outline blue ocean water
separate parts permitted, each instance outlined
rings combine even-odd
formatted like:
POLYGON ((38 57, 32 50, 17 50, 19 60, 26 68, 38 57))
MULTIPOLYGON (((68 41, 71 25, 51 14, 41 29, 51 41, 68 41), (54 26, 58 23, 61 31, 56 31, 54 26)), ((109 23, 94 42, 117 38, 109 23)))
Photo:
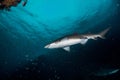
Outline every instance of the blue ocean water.
MULTIPOLYGON (((62 49, 54 50, 50 50, 44 49, 44 46, 49 43, 59 38, 69 34, 78 33, 86 33, 92 31, 97 32, 104 29, 105 28, 110 26, 111 25, 99 26, 98 25, 102 24, 110 19, 112 19, 117 13, 117 6, 116 8, 117 1, 113 0, 92 0, 94 1, 88 0, 41 0, 37 1, 33 0, 29 0, 26 6, 22 7, 20 3, 19 6, 11 8, 11 11, 5 11, 1 10, 0 13, 0 61, 1 71, 4 72, 13 72, 17 69, 16 68, 24 66, 27 63, 34 60, 42 55, 44 55, 60 53, 60 54, 65 53, 62 49), (92 29, 97 29, 95 30, 92 29)), ((73 53, 77 52, 75 49, 72 51, 76 51, 73 53)), ((69 53, 72 54, 72 53, 73 52, 69 53)))

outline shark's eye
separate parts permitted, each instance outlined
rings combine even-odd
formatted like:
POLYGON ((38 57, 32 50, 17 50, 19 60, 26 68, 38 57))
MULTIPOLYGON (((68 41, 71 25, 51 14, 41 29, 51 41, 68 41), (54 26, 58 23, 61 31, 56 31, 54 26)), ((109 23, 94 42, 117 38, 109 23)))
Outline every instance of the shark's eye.
POLYGON ((54 43, 51 45, 56 45, 58 43, 54 43))
POLYGON ((60 41, 56 41, 55 43, 52 44, 56 44, 60 41))

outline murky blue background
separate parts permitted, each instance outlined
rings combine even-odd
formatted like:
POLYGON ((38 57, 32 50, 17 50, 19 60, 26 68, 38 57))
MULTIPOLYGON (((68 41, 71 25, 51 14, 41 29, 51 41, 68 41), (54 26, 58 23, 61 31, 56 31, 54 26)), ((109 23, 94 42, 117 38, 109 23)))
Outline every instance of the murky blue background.
MULTIPOLYGON (((18 7, 13 7, 11 8, 11 11, 0 11, 0 66, 1 75, 3 72, 4 74, 9 74, 15 72, 17 68, 17 69, 22 67, 28 63, 30 62, 33 62, 34 60, 38 59, 38 62, 39 62, 39 57, 44 56, 47 56, 47 59, 49 60, 49 57, 51 61, 52 59, 55 60, 54 57, 59 57, 57 60, 60 59, 61 59, 60 62, 62 64, 62 62, 64 62, 64 58, 69 55, 77 54, 73 56, 70 56, 67 58, 75 60, 77 56, 81 56, 81 55, 78 55, 78 52, 79 54, 86 54, 87 51, 90 52, 89 54, 93 52, 94 53, 94 49, 92 48, 93 51, 91 52, 89 51, 90 50, 90 47, 87 46, 84 46, 84 48, 81 45, 78 45, 72 48, 72 52, 70 54, 61 49, 49 50, 48 49, 44 49, 44 47, 47 44, 55 40, 55 39, 65 36, 66 35, 75 33, 88 33, 88 32, 93 32, 94 33, 98 32, 108 27, 115 27, 115 25, 113 26, 113 24, 116 24, 116 23, 114 23, 112 24, 111 22, 116 22, 115 20, 117 20, 116 18, 117 18, 116 15, 118 15, 118 7, 120 6, 116 0, 93 0, 92 2, 91 0, 39 0, 40 1, 30 0, 28 2, 27 5, 24 7, 20 3, 18 7), (61 58, 59 56, 64 54, 64 56, 61 58), (83 51, 79 51, 79 50, 83 50, 83 51)), ((99 44, 97 43, 90 42, 94 44, 93 46, 96 47, 95 45, 99 46, 99 44)), ((78 60, 74 61, 73 66, 75 62, 77 63, 79 62, 79 59, 78 60)), ((84 61, 84 56, 80 59, 84 61)), ((111 40, 115 38, 111 37, 109 39, 111 40)), ((97 51, 95 51, 96 54, 97 54, 97 51)), ((112 34, 112 32, 110 34, 112 34)), ((88 44, 90 43, 88 42, 88 44)), ((100 54, 103 55, 103 54, 100 54)), ((90 45, 91 46, 91 44, 90 45)), ((69 60, 68 61, 69 62, 69 60)), ((57 61, 55 63, 57 62, 57 61)), ((58 62, 59 63, 59 61, 58 62)), ((53 63, 54 64, 54 62, 53 63)))

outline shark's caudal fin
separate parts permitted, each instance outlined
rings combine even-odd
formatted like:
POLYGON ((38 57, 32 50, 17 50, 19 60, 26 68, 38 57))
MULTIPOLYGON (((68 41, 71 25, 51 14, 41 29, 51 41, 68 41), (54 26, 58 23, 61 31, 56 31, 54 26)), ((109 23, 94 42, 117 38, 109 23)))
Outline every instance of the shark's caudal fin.
POLYGON ((100 38, 105 39, 106 32, 107 33, 110 29, 110 27, 106 29, 98 34, 100 38))
POLYGON ((68 46, 69 47, 64 47, 63 49, 68 52, 70 52, 70 47, 68 46))

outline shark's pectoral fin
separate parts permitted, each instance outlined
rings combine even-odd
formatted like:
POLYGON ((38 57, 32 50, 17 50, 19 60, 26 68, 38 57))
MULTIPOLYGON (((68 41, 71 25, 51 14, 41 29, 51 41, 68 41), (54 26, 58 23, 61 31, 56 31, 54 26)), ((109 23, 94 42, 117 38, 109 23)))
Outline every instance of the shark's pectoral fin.
POLYGON ((64 47, 63 49, 68 52, 70 52, 70 47, 68 46, 69 47, 64 47))
POLYGON ((84 44, 83 45, 87 43, 88 39, 81 39, 81 40, 80 44, 84 44))

